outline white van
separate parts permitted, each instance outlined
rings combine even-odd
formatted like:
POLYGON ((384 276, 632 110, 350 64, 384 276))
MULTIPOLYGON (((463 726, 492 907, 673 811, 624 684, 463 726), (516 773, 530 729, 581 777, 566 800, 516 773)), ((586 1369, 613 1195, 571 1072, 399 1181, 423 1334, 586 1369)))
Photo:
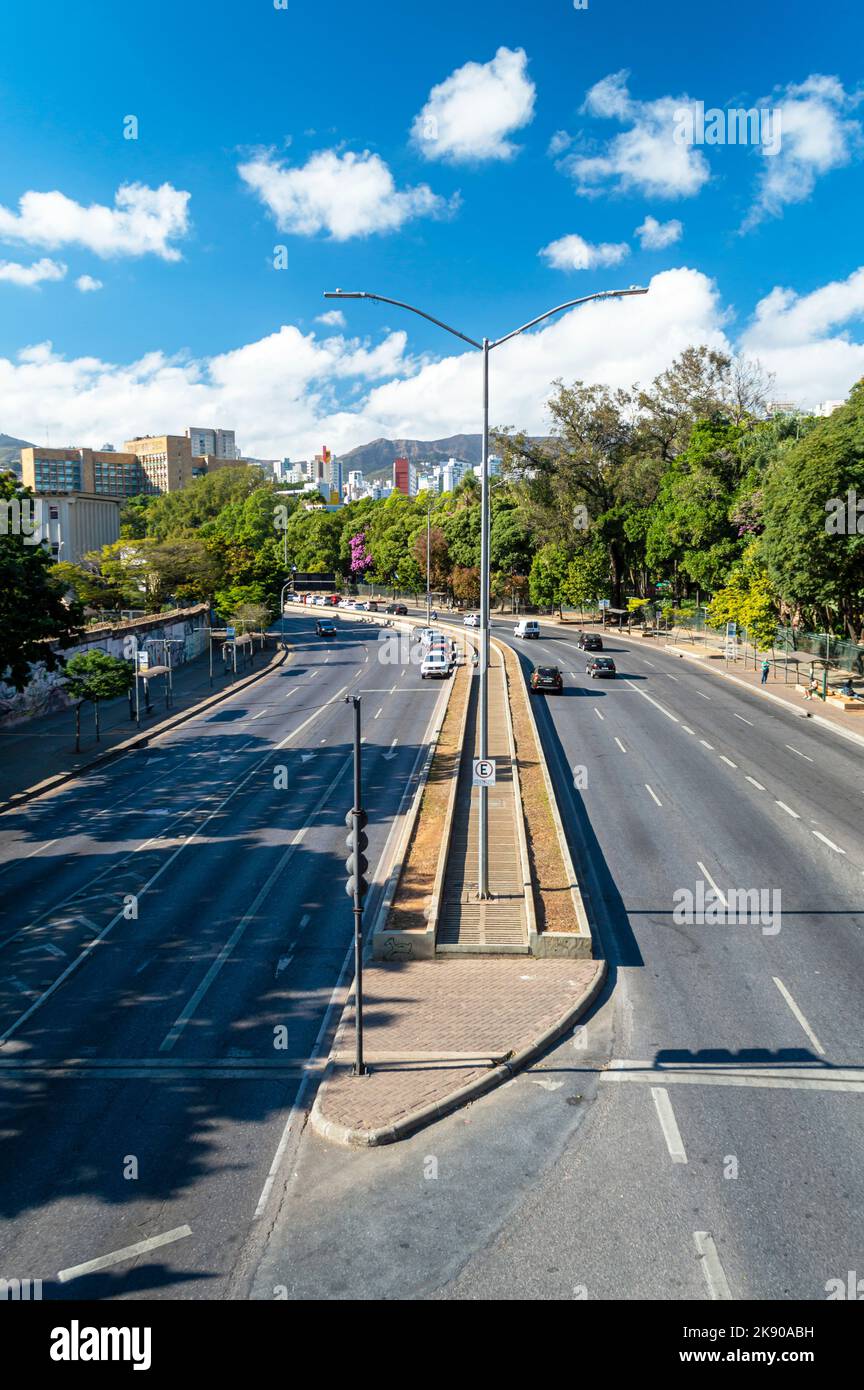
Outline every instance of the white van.
POLYGON ((540 624, 535 620, 521 620, 514 629, 514 636, 522 638, 540 638, 540 624))

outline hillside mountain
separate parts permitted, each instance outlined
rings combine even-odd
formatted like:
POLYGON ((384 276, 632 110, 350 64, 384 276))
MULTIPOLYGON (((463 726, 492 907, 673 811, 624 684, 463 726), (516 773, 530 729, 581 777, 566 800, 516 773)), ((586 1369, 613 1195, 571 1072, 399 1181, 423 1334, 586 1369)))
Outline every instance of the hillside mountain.
POLYGON ((31 447, 31 442, 1 433, 0 434, 0 470, 13 471, 20 478, 21 470, 20 451, 22 447, 31 447))
POLYGON ((343 477, 351 470, 361 470, 366 478, 391 477, 393 460, 398 457, 406 457, 412 462, 446 462, 451 456, 473 465, 480 464, 482 442, 479 434, 459 434, 441 440, 427 441, 379 438, 339 456, 343 467, 343 477))

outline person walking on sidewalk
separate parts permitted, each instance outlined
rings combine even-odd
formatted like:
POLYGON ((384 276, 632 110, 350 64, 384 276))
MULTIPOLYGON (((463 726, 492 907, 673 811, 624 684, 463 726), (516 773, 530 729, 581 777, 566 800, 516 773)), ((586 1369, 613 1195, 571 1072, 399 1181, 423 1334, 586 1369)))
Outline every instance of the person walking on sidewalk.
POLYGON ((770 669, 770 661, 766 658, 764 658, 761 667, 761 685, 766 685, 770 669))

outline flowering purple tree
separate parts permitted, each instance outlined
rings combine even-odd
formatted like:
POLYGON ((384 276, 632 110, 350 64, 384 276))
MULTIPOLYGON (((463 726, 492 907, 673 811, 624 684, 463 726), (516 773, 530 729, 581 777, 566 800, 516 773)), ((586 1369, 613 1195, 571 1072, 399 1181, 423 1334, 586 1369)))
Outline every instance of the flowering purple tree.
POLYGON ((373 565, 373 557, 367 548, 365 532, 361 531, 352 537, 349 542, 351 558, 350 563, 350 570, 353 577, 359 580, 373 565))

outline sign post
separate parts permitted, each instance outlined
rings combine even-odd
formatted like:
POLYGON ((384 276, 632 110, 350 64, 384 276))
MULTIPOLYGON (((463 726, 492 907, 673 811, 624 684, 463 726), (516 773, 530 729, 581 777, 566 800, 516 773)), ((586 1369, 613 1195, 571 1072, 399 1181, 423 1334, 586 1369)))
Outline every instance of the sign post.
POLYGON ((487 788, 496 784, 496 764, 493 759, 473 759, 472 785, 487 788))

